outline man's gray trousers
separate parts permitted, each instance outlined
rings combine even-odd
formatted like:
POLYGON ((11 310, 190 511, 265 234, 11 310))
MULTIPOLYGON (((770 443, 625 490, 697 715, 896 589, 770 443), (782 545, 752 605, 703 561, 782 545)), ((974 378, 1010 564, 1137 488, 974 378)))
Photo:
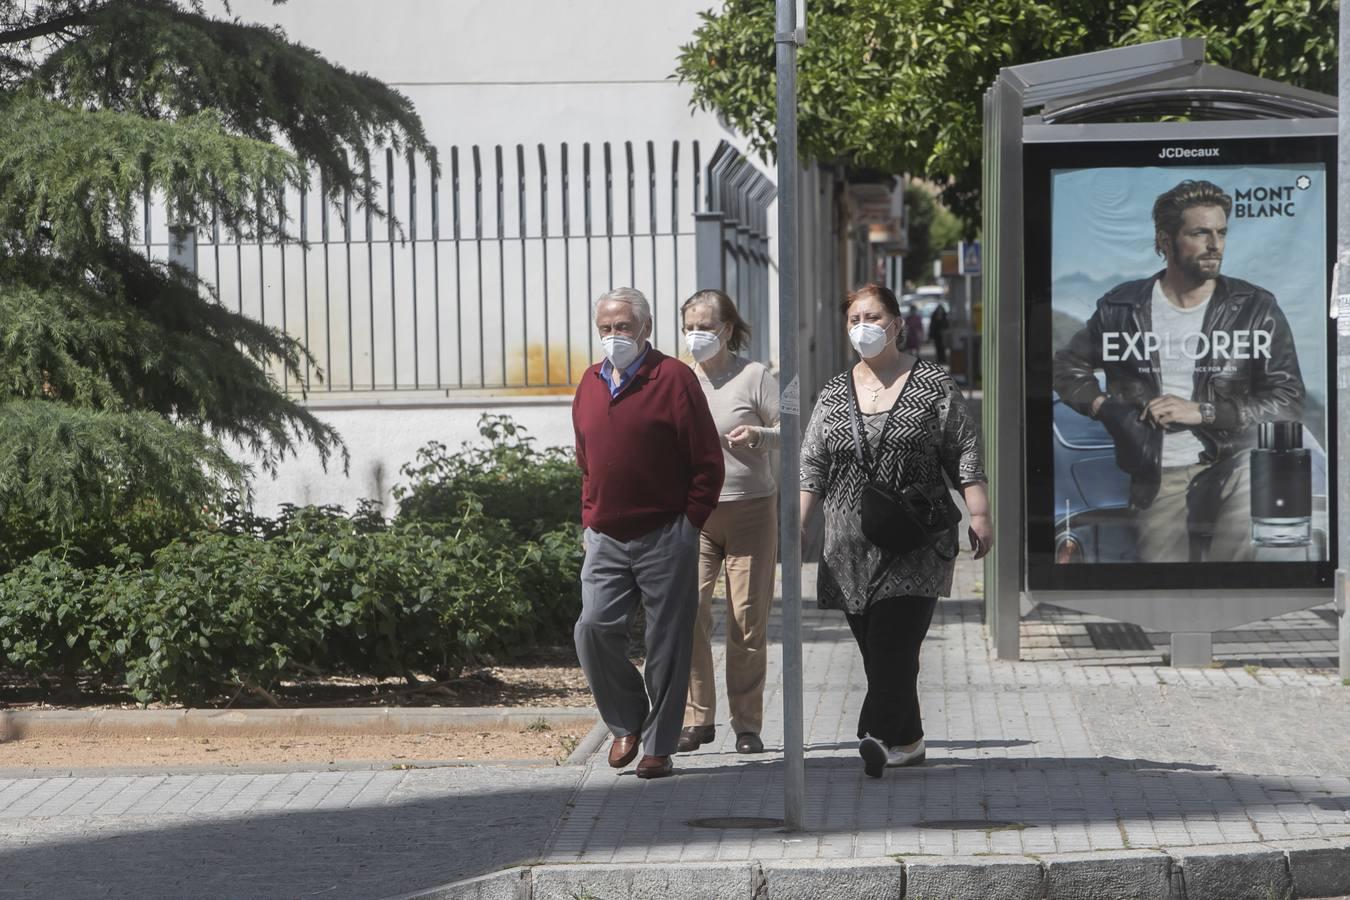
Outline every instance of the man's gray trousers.
POLYGON ((579 660, 589 682, 600 716, 615 736, 642 734, 643 752, 649 755, 674 754, 686 704, 694 624, 698 607, 698 570, 699 530, 681 513, 670 523, 630 541, 621 541, 590 529, 585 530, 585 558, 582 571, 582 611, 573 631, 579 660), (627 658, 628 616, 640 600, 644 604, 646 657, 643 675, 627 658))

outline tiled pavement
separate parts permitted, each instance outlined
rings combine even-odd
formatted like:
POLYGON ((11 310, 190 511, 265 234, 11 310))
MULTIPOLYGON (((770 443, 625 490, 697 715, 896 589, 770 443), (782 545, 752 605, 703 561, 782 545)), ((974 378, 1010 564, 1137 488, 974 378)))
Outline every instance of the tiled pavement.
MULTIPOLYGON (((1350 692, 1335 675, 1335 629, 1315 613, 1301 613, 1216 637, 1216 667, 1184 670, 1161 666, 1160 651, 1098 651, 1085 639, 1090 618, 1048 608, 1037 610, 1023 626, 1028 660, 1016 663, 991 662, 980 622, 978 567, 966 561, 958 572, 956 598, 942 602, 922 657, 921 693, 929 750, 926 768, 889 771, 880 782, 863 776, 854 737, 863 681, 861 663, 841 615, 804 606, 807 773, 806 833, 690 827, 688 821, 711 817, 782 817, 782 769, 775 757, 742 757, 733 752, 734 735, 720 728, 717 742, 678 759, 678 777, 648 784, 606 768, 598 755, 545 853, 550 862, 653 862, 939 854, 1020 854, 1202 845, 1350 835, 1350 692)), ((781 693, 768 698, 765 739, 773 750, 781 746, 781 693)), ((769 682, 776 685, 780 656, 775 645, 769 682)))
POLYGON ((534 859, 578 783, 579 768, 434 768, 433 770, 23 779, 0 781, 0 898, 296 898, 365 898, 393 896, 534 859))
MULTIPOLYGON (((1087 618, 1055 609, 1039 609, 1023 626, 1026 662, 992 663, 979 621, 977 567, 967 562, 959 569, 957 598, 942 603, 924 652, 921 692, 930 750, 926 768, 890 771, 882 781, 863 777, 852 734, 863 681, 859 661, 843 618, 804 604, 808 831, 794 836, 774 830, 701 828, 688 823, 706 817, 782 817, 781 763, 775 752, 752 758, 732 753, 733 736, 720 728, 717 742, 678 760, 678 776, 648 783, 604 766, 602 749, 586 767, 543 769, 516 767, 260 775, 224 774, 0 780, 0 897, 374 897, 394 895, 523 862, 643 862, 995 854, 1188 846, 1350 835, 1350 694, 1330 670, 1335 635, 1317 613, 1302 613, 1215 638, 1222 668, 1179 670, 1161 666, 1162 636, 1151 650, 1117 651, 1093 647, 1087 618)), ((766 742, 781 747, 781 695, 776 689, 767 700, 766 742)), ((770 685, 778 683, 780 652, 771 652, 770 685)))

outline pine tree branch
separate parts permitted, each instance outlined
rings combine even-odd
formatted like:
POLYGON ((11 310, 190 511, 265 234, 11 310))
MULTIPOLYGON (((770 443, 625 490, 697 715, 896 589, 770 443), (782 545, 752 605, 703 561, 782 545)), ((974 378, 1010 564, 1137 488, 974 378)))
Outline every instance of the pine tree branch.
POLYGON ((90 22, 87 11, 63 16, 0 32, 0 45, 20 43, 55 34, 75 34, 74 29, 90 22))
POLYGON ((229 456, 218 442, 192 428, 177 425, 153 413, 92 410, 44 400, 13 400, 0 403, 0 509, 7 515, 38 522, 58 535, 74 532, 88 519, 109 523, 138 502, 151 501, 166 510, 188 511, 222 503, 232 490, 243 489, 248 470, 229 456))
POLYGON ((229 131, 254 139, 285 144, 306 164, 319 168, 330 200, 353 194, 361 207, 380 211, 379 185, 360 163, 372 147, 389 146, 401 154, 410 150, 426 156, 434 170, 437 164, 420 119, 406 96, 365 74, 354 73, 328 61, 309 48, 287 40, 279 29, 209 18, 168 0, 142 0, 134 4, 113 4, 93 12, 80 37, 54 52, 41 66, 37 76, 46 91, 73 104, 125 111, 156 118, 176 119, 214 108, 229 131))
POLYGON ((147 187, 163 198, 171 221, 202 225, 216 216, 231 230, 275 235, 281 198, 287 184, 305 182, 296 158, 275 145, 228 134, 216 112, 206 111, 175 122, 149 120, 120 112, 75 109, 25 94, 0 105, 0 227, 34 244, 45 235, 60 253, 135 239, 134 220, 147 187))
POLYGON ((250 448, 269 472, 303 442, 313 444, 325 465, 336 457, 346 469, 348 454, 337 433, 294 400, 278 392, 265 367, 279 363, 299 382, 304 364, 313 360, 297 340, 200 296, 200 284, 127 248, 111 247, 80 262, 31 256, 0 261, 0 395, 56 401, 106 411, 143 410, 250 448))

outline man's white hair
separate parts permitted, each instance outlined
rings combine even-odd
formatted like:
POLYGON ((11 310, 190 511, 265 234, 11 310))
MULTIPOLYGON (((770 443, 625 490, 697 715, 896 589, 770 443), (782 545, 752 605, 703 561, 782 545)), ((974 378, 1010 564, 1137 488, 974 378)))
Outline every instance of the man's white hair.
POLYGON ((652 321, 652 315, 649 302, 642 292, 634 288, 628 287, 618 287, 610 290, 602 294, 596 301, 593 308, 593 320, 598 311, 599 306, 604 303, 612 301, 626 303, 631 306, 638 320, 640 326, 650 325, 652 321))

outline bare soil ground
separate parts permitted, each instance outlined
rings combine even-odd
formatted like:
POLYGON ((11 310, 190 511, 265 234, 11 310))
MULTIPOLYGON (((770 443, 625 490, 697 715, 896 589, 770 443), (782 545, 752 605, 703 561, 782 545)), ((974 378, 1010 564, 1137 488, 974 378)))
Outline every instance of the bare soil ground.
MULTIPOLYGON (((45 737, 0 743, 0 769, 43 769, 219 766, 380 761, 398 765, 429 761, 564 760, 592 725, 588 721, 550 727, 541 720, 525 727, 489 728, 474 726, 466 729, 407 735, 326 735, 298 737, 141 738, 45 737)), ((283 682, 270 695, 281 707, 370 707, 374 706, 455 707, 589 707, 594 703, 572 647, 544 648, 510 664, 486 666, 445 682, 411 687, 403 680, 347 677, 305 677, 283 682)), ((0 710, 134 708, 138 706, 122 687, 82 684, 79 698, 64 697, 54 686, 0 672, 0 710)), ((223 695, 212 706, 220 708, 269 707, 269 698, 249 694, 223 695)), ((162 704, 151 704, 151 708, 173 708, 162 704)))
POLYGON ((206 767, 310 763, 323 765, 347 762, 380 762, 395 766, 414 766, 423 761, 565 760, 592 725, 584 721, 571 725, 550 727, 541 723, 521 728, 486 729, 478 728, 410 735, 327 735, 279 738, 239 737, 197 738, 159 737, 132 738, 88 737, 49 737, 0 743, 0 769, 51 769, 55 770, 148 767, 206 767))

